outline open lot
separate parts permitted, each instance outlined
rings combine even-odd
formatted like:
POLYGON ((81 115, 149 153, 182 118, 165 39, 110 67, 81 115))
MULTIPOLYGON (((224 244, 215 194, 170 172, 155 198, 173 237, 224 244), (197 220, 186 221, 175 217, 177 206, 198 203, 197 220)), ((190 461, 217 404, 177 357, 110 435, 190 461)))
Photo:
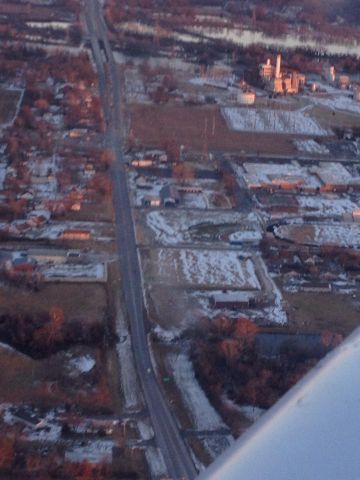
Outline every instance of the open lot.
POLYGON ((355 299, 348 295, 343 295, 331 293, 309 293, 307 292, 291 293, 283 292, 284 298, 290 307, 288 311, 289 326, 302 330, 318 331, 329 330, 347 335, 351 333, 360 323, 360 317, 359 298, 355 299))
POLYGON ((323 127, 328 128, 345 128, 360 127, 360 116, 353 111, 335 110, 328 105, 318 103, 311 110, 312 117, 316 119, 323 127))
MULTIPOLYGON (((260 232, 261 230, 258 219, 255 215, 246 215, 233 211, 228 210, 220 211, 203 211, 200 215, 198 211, 179 209, 172 211, 164 209, 161 210, 145 211, 141 219, 146 228, 144 230, 145 238, 142 234, 142 240, 151 241, 155 241, 164 245, 174 245, 184 243, 188 244, 195 243, 228 244, 228 237, 233 233, 240 230, 247 231, 251 230, 260 232)), ((141 236, 138 234, 138 241, 141 242, 141 236)))
POLYGON ((55 306, 62 308, 65 315, 65 319, 69 321, 76 318, 81 319, 90 323, 102 321, 105 313, 106 305, 106 294, 105 287, 100 285, 68 284, 53 284, 41 286, 40 291, 36 292, 29 290, 6 286, 0 287, 0 314, 10 313, 27 314, 33 314, 46 311, 55 306))
POLYGON ((31 8, 24 8, 24 5, 20 2, 10 2, 0 2, 0 15, 13 15, 25 17, 28 19, 37 20, 44 20, 55 19, 59 21, 67 18, 68 14, 65 8, 58 8, 54 5, 38 5, 34 3, 31 3, 31 8))
POLYGON ((252 290, 257 290, 261 289, 252 260, 240 257, 238 251, 217 250, 179 249, 168 249, 155 249, 146 251, 147 255, 143 255, 143 261, 145 269, 155 282, 192 288, 207 288, 212 289, 221 288, 252 290))
POLYGON ((160 147, 170 141, 176 141, 178 145, 183 145, 187 148, 199 151, 203 151, 205 136, 205 124, 207 124, 207 139, 209 151, 223 151, 243 153, 252 152, 271 154, 296 154, 296 149, 291 140, 293 136, 279 135, 275 141, 272 133, 235 132, 229 129, 220 111, 219 107, 215 106, 199 107, 173 106, 133 105, 131 109, 131 128, 136 139, 142 144, 147 146, 160 147))
POLYGON ((289 240, 295 243, 301 243, 311 245, 333 245, 353 247, 360 245, 360 227, 358 223, 340 224, 332 224, 312 224, 290 225, 281 225, 274 229, 275 235, 280 238, 289 240))
POLYGON ((0 124, 6 124, 12 121, 16 113, 17 109, 21 96, 21 90, 15 89, 10 89, 0 88, 0 124))
MULTIPOLYGON (((40 360, 35 360, 5 345, 0 343, 0 360, 2 367, 0 374, 0 403, 15 402, 29 402, 41 405, 56 405, 65 402, 73 402, 76 396, 77 404, 85 407, 100 406, 102 401, 108 402, 106 395, 102 399, 97 397, 96 389, 94 387, 98 380, 99 369, 106 369, 97 350, 87 347, 75 347, 40 360)), ((106 388, 106 384, 102 383, 102 388, 106 388)))

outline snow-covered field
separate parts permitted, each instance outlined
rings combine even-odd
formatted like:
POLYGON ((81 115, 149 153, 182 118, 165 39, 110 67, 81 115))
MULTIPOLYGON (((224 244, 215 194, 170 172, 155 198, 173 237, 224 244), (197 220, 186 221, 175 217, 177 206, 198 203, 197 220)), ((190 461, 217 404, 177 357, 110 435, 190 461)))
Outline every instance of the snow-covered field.
POLYGON ((92 264, 88 265, 78 264, 54 264, 43 267, 42 272, 45 281, 51 282, 52 281, 71 281, 104 282, 107 278, 107 270, 105 264, 92 264))
POLYGON ((230 409, 237 411, 244 415, 247 419, 254 422, 260 418, 263 413, 265 413, 265 410, 258 407, 256 407, 252 405, 238 405, 230 399, 224 396, 222 396, 222 400, 225 405, 230 409))
POLYGON ((308 140, 295 140, 294 143, 296 147, 300 152, 316 154, 323 155, 329 154, 329 151, 327 147, 323 145, 320 145, 319 143, 312 139, 308 140))
POLYGON ((91 442, 82 442, 78 445, 74 445, 65 452, 65 460, 69 462, 79 463, 85 461, 96 464, 103 462, 107 463, 112 461, 112 451, 115 445, 113 441, 107 440, 98 440, 91 442))
MULTIPOLYGON (((218 414, 212 406, 204 392, 196 379, 192 364, 188 357, 184 354, 180 354, 172 353, 167 356, 167 361, 172 372, 177 386, 181 393, 182 399, 194 423, 195 428, 201 431, 211 431, 223 430, 227 428, 218 414)), ((206 449, 214 459, 230 446, 233 440, 230 434, 226 435, 219 433, 219 435, 204 435, 201 440, 206 449)))
POLYGON ((235 288, 250 290, 254 289, 258 290, 261 288, 255 270, 252 260, 239 258, 239 252, 235 251, 220 250, 186 249, 159 249, 154 252, 154 256, 152 260, 153 267, 156 271, 156 275, 161 282, 167 284, 176 284, 189 287, 204 288, 235 288))
POLYGON ((258 243, 262 238, 262 233, 260 230, 248 229, 243 229, 238 231, 237 231, 229 235, 229 242, 234 244, 251 243, 258 243))
POLYGON ((185 354, 170 353, 167 358, 170 369, 173 373, 175 381, 181 393, 182 397, 187 409, 193 420, 195 427, 200 430, 214 430, 226 428, 223 421, 210 403, 195 377, 195 373, 191 362, 185 354))
POLYGON ((257 216, 253 215, 245 216, 235 212, 223 211, 220 215, 218 211, 208 211, 199 213, 195 211, 179 210, 170 211, 166 210, 150 211, 146 216, 146 223, 153 233, 157 241, 164 245, 174 245, 182 243, 191 243, 198 240, 192 237, 191 229, 199 225, 203 225, 207 224, 217 226, 235 225, 252 224, 255 230, 259 228, 257 216))
POLYGON ((284 134, 295 134, 321 136, 329 135, 329 132, 322 128, 317 121, 311 118, 304 112, 300 110, 293 111, 264 109, 251 108, 225 107, 222 111, 226 121, 231 129, 238 131, 249 131, 264 132, 284 134))
POLYGON ((193 84, 194 85, 203 86, 207 85, 214 86, 220 88, 226 88, 228 87, 228 83, 234 78, 230 77, 226 80, 222 79, 218 79, 211 77, 196 77, 191 79, 190 79, 189 83, 193 84))
POLYGON ((300 207, 305 210, 308 210, 312 213, 321 216, 339 216, 343 215, 347 213, 351 213, 358 208, 356 204, 349 199, 336 197, 332 198, 330 197, 326 198, 322 196, 298 196, 296 197, 300 207))
POLYGON ((159 448, 151 446, 146 448, 145 452, 145 456, 149 467, 151 472, 152 478, 166 478, 167 470, 163 456, 159 448))
POLYGON ((125 403, 125 409, 132 411, 141 409, 143 402, 142 396, 134 363, 130 335, 124 316, 120 309, 119 305, 117 305, 117 309, 118 313, 116 321, 116 332, 120 340, 116 344, 116 348, 119 361, 121 377, 121 385, 125 403))
POLYGON ((336 225, 321 225, 317 224, 314 229, 314 240, 316 244, 332 244, 344 246, 360 246, 360 224, 336 225))
POLYGON ((298 243, 303 243, 317 245, 334 245, 352 247, 360 247, 360 225, 357 223, 341 224, 315 224, 293 225, 282 225, 278 227, 275 227, 274 232, 279 238, 286 238, 298 243))
POLYGON ((304 186, 315 189, 321 186, 321 183, 318 177, 314 173, 310 172, 308 168, 300 166, 296 161, 289 163, 244 163, 242 167, 233 163, 233 167, 237 175, 244 180, 249 187, 258 185, 259 186, 264 184, 269 185, 277 185, 277 182, 281 179, 291 182, 301 181, 304 186))

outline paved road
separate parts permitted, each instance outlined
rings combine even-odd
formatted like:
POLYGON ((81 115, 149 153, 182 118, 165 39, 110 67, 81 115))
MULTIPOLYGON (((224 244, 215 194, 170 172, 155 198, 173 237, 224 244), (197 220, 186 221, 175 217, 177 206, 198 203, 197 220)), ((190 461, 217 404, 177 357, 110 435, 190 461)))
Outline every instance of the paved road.
POLYGON ((168 473, 173 479, 194 479, 197 473, 190 455, 156 379, 152 366, 147 340, 144 321, 144 308, 140 269, 128 190, 125 163, 123 157, 122 142, 120 137, 121 127, 121 87, 119 75, 107 35, 107 31, 100 7, 97 0, 85 0, 84 9, 94 57, 98 71, 100 95, 103 101, 109 141, 116 157, 112 167, 113 193, 116 218, 116 231, 125 304, 130 321, 133 349, 137 369, 149 411, 155 435, 156 442, 163 454, 168 473))

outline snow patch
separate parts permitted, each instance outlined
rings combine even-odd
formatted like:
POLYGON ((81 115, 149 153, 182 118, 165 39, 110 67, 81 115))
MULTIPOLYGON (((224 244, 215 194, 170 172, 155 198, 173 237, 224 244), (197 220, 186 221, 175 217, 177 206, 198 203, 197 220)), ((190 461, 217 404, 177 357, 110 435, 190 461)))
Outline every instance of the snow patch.
POLYGON ((192 364, 188 357, 184 354, 176 354, 172 353, 167 356, 167 360, 173 374, 177 386, 181 393, 183 399, 188 411, 192 418, 196 427, 200 430, 214 430, 226 428, 220 417, 210 403, 196 379, 192 364))
POLYGON ((96 361, 89 355, 83 355, 85 356, 74 358, 69 360, 69 365, 74 368, 80 373, 87 373, 91 371, 94 367, 96 363, 96 361))
POLYGON ((326 136, 331 133, 320 126, 318 122, 306 115, 306 113, 300 110, 293 111, 250 108, 227 107, 222 109, 222 113, 230 128, 237 131, 244 131, 269 132, 283 134, 296 134, 318 136, 326 136))

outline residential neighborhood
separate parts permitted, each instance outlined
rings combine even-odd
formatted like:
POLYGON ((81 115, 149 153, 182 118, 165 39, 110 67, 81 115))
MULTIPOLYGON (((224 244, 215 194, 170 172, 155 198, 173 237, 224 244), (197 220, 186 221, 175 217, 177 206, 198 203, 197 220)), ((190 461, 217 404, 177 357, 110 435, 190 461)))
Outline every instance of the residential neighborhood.
POLYGON ((0 7, 0 391, 0 479, 38 480, 194 479, 225 452, 360 324, 360 57, 359 28, 346 7, 309 8, 308 2, 231 2, 188 0, 163 5, 150 1, 88 0, 2 1, 0 7))

